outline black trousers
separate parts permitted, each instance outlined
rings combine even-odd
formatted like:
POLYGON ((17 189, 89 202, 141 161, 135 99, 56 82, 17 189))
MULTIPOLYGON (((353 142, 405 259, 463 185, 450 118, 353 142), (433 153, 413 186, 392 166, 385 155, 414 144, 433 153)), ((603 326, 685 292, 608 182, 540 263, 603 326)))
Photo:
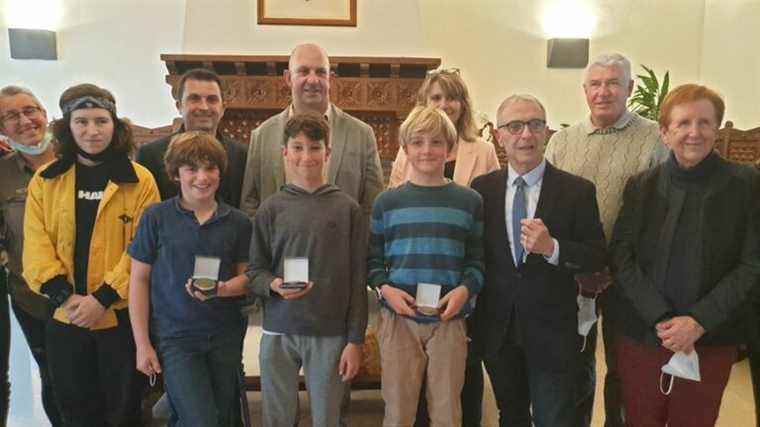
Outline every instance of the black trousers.
POLYGON ((56 398, 63 420, 63 425, 67 427, 129 427, 142 425, 141 400, 146 384, 146 377, 136 370, 135 347, 127 310, 117 311, 118 325, 113 328, 93 331, 62 323, 53 319, 47 322, 45 334, 49 369, 56 398))
MULTIPOLYGON (((615 341, 616 334, 614 324, 607 318, 610 316, 602 316, 600 319, 605 356, 605 362, 607 367, 604 382, 604 396, 605 418, 604 427, 624 427, 621 380, 617 370, 617 355, 615 341)), ((597 325, 593 326, 587 338, 585 350, 579 359, 576 398, 576 427, 589 427, 591 423, 596 385, 596 357, 597 325)), ((604 312, 604 294, 596 300, 604 312)))
MULTIPOLYGON (((10 300, 12 309, 21 328, 31 352, 39 368, 41 383, 42 404, 48 418, 53 427, 60 427, 62 423, 54 397, 46 360, 45 341, 45 320, 37 318, 25 311, 11 296, 10 300)), ((10 397, 9 368, 10 333, 10 318, 8 304, 9 291, 7 287, 9 279, 4 269, 0 273, 0 426, 4 426, 8 415, 10 397)))
POLYGON ((750 366, 755 406, 756 426, 760 427, 760 296, 760 292, 756 292, 749 306, 749 312, 747 315, 748 325, 747 329, 748 333, 748 357, 750 366))
POLYGON ((24 310, 11 298, 11 306, 18 322, 23 332, 28 345, 38 366, 41 380, 41 395, 43 407, 50 423, 54 427, 63 426, 55 399, 48 368, 45 338, 45 325, 46 321, 36 318, 24 310))
POLYGON ((8 302, 7 279, 7 274, 5 268, 0 267, 0 426, 4 427, 6 425, 9 407, 10 392, 9 373, 10 329, 10 320, 8 302))
POLYGON ((568 363, 563 366, 545 366, 527 357, 523 348, 506 340, 498 352, 484 358, 485 366, 492 384, 499 413, 499 427, 574 427, 575 395, 576 364, 568 363))

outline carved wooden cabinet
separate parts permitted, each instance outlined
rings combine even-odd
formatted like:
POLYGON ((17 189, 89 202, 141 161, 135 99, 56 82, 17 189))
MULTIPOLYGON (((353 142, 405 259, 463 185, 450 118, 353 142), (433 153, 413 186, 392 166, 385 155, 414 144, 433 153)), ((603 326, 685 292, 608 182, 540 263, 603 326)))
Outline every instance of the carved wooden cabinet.
MULTIPOLYGON (((440 58, 368 57, 331 57, 331 70, 334 74, 331 84, 330 97, 334 104, 370 125, 374 129, 381 158, 385 166, 394 159, 398 148, 397 135, 400 124, 415 104, 417 92, 428 71, 440 66, 440 58)), ((283 110, 290 102, 290 91, 283 78, 283 72, 288 66, 288 56, 179 55, 164 54, 160 57, 166 64, 169 73, 165 78, 175 91, 182 74, 189 69, 201 67, 214 70, 221 78, 224 84, 224 101, 227 109, 221 124, 222 133, 231 138, 247 144, 252 130, 269 117, 283 110)))
POLYGON ((719 130, 716 144, 716 148, 724 157, 737 162, 747 164, 757 164, 760 168, 760 127, 748 130, 741 130, 734 128, 734 123, 726 120, 725 127, 719 130))

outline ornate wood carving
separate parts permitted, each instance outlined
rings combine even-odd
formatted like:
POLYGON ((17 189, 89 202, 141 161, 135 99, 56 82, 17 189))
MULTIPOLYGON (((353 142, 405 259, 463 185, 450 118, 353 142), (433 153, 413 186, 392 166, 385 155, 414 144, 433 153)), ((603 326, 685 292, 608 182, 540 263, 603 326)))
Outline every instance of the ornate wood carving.
POLYGON ((221 131, 223 135, 231 139, 248 144, 251 132, 270 116, 280 112, 273 110, 266 110, 252 111, 240 109, 226 109, 224 119, 221 124, 221 131))
POLYGON ((133 123, 130 123, 132 130, 134 140, 137 146, 160 139, 171 134, 181 126, 181 119, 176 118, 172 124, 156 128, 148 128, 137 125, 133 123))
POLYGON ((398 148, 398 129, 400 122, 393 114, 387 113, 382 113, 360 112, 354 116, 358 118, 371 126, 374 130, 378 148, 381 158, 391 160, 395 159, 398 148))
POLYGON ((336 81, 331 89, 331 101, 347 110, 355 110, 366 104, 365 88, 361 79, 357 78, 345 78, 336 81))
POLYGON ((368 88, 367 93, 368 97, 367 102, 369 108, 385 108, 396 103, 396 93, 397 89, 390 80, 383 80, 377 79, 379 81, 369 82, 367 88, 368 88))
POLYGON ((727 121, 724 128, 719 131, 716 147, 723 156, 738 163, 751 164, 757 164, 760 159, 760 127, 748 130, 739 130, 734 128, 733 122, 727 121))
POLYGON ((407 79, 401 79, 398 84, 398 98, 397 100, 399 107, 409 112, 413 108, 416 103, 418 90, 421 85, 421 82, 407 79))

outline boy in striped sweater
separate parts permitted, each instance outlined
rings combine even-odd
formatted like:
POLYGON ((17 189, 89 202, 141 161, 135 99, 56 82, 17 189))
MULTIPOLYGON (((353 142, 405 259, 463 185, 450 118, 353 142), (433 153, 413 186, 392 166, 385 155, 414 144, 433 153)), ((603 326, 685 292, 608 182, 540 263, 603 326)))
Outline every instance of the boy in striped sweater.
POLYGON ((457 140, 456 129, 443 111, 432 107, 415 107, 400 128, 400 142, 413 170, 409 182, 379 195, 373 207, 368 265, 368 282, 381 296, 379 336, 382 372, 382 396, 386 400, 384 426, 411 426, 414 422, 423 376, 427 381, 426 395, 432 426, 461 426, 460 395, 463 383, 467 344, 465 318, 472 310, 475 297, 483 286, 482 201, 479 193, 444 178, 444 169, 450 151, 457 140), (426 288, 441 289, 437 310, 422 310, 415 298, 419 284, 427 284, 426 288))

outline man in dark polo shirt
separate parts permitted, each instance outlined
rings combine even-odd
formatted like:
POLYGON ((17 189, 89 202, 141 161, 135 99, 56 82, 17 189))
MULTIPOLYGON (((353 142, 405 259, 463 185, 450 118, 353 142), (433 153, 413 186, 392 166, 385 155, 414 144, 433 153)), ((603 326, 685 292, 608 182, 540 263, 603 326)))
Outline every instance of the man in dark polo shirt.
MULTIPOLYGON (((221 180, 220 188, 217 194, 224 202, 237 208, 240 204, 240 197, 247 156, 247 150, 244 145, 223 136, 219 128, 219 123, 225 111, 222 94, 222 84, 218 74, 206 69, 192 69, 183 74, 175 93, 176 106, 182 117, 183 123, 178 132, 193 131, 203 131, 216 136, 217 140, 223 145, 228 157, 228 167, 221 180)), ((164 156, 173 135, 140 146, 135 160, 150 170, 156 180, 162 201, 178 194, 178 184, 171 180, 165 171, 164 156)))
MULTIPOLYGON (((183 123, 177 133, 188 131, 203 131, 215 136, 227 152, 227 169, 221 177, 217 198, 234 207, 239 209, 241 191, 247 156, 247 149, 244 145, 223 136, 219 128, 219 123, 225 112, 222 91, 222 83, 218 75, 212 71, 198 68, 190 70, 184 73, 175 91, 176 106, 182 117, 183 123)), ((164 157, 173 135, 140 146, 136 156, 136 161, 146 167, 153 175, 156 181, 162 201, 178 195, 179 190, 178 184, 167 175, 164 163, 164 157)), ((236 426, 241 425, 239 414, 235 414, 236 418, 232 425, 236 426)), ((162 405, 158 405, 157 413, 162 413, 162 405)), ((241 315, 241 322, 246 321, 241 315)))

